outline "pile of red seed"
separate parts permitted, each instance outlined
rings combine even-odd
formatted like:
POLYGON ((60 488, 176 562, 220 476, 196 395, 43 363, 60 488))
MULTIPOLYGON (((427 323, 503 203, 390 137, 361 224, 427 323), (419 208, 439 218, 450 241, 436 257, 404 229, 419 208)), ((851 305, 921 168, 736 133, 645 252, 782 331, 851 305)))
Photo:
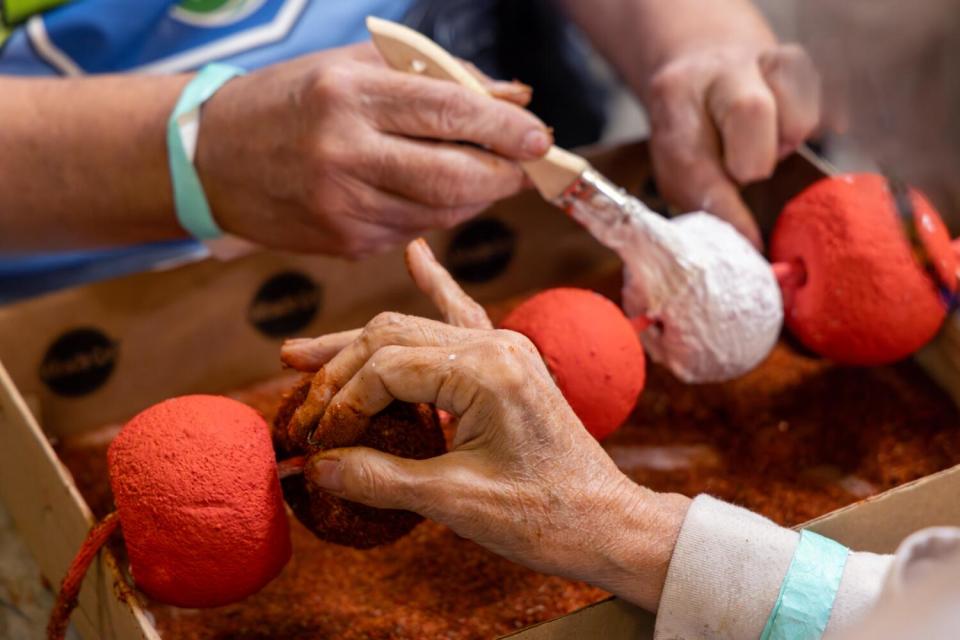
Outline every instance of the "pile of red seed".
MULTIPOLYGON (((841 367, 803 354, 783 343, 760 368, 742 379, 718 385, 687 386, 658 366, 649 367, 645 392, 629 422, 602 444, 629 476, 655 489, 694 495, 703 491, 745 506, 789 526, 960 462, 960 416, 951 401, 911 363, 867 369, 841 367)), ((587 585, 541 575, 499 558, 437 524, 427 521, 396 543, 364 552, 322 542, 292 521, 294 557, 277 579, 246 601, 215 609, 193 610, 151 605, 162 635, 180 639, 249 638, 490 638, 559 616, 601 599, 606 594, 587 585)), ((110 509, 105 462, 106 439, 83 448, 61 446, 61 455, 96 512, 101 516, 110 509)), ((292 383, 290 376, 236 395, 271 419, 281 394, 292 383)), ((510 303, 490 313, 497 320, 514 305, 510 303)), ((611 281, 606 291, 615 291, 619 284, 611 281)))

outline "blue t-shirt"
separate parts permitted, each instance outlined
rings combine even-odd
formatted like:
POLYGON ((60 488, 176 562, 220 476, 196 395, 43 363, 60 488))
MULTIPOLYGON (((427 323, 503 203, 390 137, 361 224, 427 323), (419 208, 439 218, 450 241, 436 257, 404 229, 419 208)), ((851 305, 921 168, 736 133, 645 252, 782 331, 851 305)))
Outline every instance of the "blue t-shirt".
MULTIPOLYGON (((0 74, 42 76, 111 73, 170 73, 188 71, 218 60, 250 70, 308 53, 368 39, 363 19, 369 14, 400 21, 414 0, 76 0, 32 18, 15 30, 0 48, 0 74)), ((189 240, 112 250, 20 255, 0 254, 0 303, 81 282, 138 271, 163 262, 204 255, 204 245, 189 240)))

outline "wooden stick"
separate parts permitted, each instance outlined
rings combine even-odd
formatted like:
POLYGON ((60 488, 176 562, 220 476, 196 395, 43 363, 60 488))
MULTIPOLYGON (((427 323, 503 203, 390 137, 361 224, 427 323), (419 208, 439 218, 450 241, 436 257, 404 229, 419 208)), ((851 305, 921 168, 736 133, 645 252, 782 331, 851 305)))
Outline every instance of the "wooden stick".
POLYGON ((639 334, 643 332, 655 322, 651 318, 642 315, 632 318, 628 318, 635 331, 639 334))
POLYGON ((806 281, 807 274, 803 265, 799 260, 795 260, 788 262, 778 262, 771 265, 772 269, 781 289, 793 289, 798 288, 803 285, 806 281))

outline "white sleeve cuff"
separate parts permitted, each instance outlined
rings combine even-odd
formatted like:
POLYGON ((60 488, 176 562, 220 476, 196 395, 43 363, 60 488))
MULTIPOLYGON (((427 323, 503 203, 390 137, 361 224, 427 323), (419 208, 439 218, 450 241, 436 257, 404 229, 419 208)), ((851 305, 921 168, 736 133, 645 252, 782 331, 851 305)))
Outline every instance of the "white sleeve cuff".
MULTIPOLYGON (((781 527, 756 514, 706 496, 699 496, 691 504, 676 544, 662 594, 656 623, 655 640, 671 640, 703 638, 759 638, 776 601, 799 538, 798 532, 781 527)), ((852 553, 848 559, 824 637, 829 638, 858 620, 875 603, 891 558, 867 553, 852 553)))

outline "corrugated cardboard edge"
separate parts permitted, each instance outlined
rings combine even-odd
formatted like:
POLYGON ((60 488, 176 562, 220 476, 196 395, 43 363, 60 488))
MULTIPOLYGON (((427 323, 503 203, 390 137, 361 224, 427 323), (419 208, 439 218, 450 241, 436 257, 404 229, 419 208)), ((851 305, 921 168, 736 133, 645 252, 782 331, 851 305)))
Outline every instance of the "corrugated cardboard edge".
POLYGON ((903 539, 915 531, 932 526, 960 526, 960 464, 953 467, 914 481, 840 509, 801 525, 829 537, 857 550, 879 553, 892 553, 903 539))
MULTIPOLYGON (((69 473, 64 469, 23 399, 16 390, 5 368, 0 363, 0 495, 24 540, 45 576, 61 576, 85 538, 94 518, 79 493, 69 473), (16 490, 27 480, 35 489, 28 493, 16 490)), ((84 638, 160 639, 136 601, 127 597, 125 602, 116 594, 128 592, 114 558, 108 551, 104 551, 85 579, 79 598, 79 607, 72 620, 84 638)))
MULTIPOLYGON (((891 554, 905 537, 922 528, 943 525, 960 526, 960 465, 920 479, 812 520, 795 528, 808 528, 838 541, 856 550, 891 554)), ((655 626, 655 615, 617 598, 610 598, 562 617, 521 630, 505 637, 517 640, 575 640, 588 637, 641 640, 652 638, 655 626)))
MULTIPOLYGON (((55 589, 93 522, 92 514, 39 427, 42 421, 47 433, 57 438, 99 424, 126 417, 156 398, 197 391, 200 380, 210 393, 237 387, 279 372, 278 340, 261 335, 239 321, 226 329, 216 324, 218 318, 244 316, 256 280, 246 277, 258 274, 264 277, 291 269, 308 274, 323 284, 330 302, 305 331, 311 335, 361 325, 379 311, 391 309, 424 315, 432 311, 428 300, 414 288, 403 268, 402 252, 394 251, 355 264, 332 258, 270 253, 254 254, 228 264, 207 261, 160 273, 146 273, 60 292, 0 309, 0 335, 17 337, 0 345, 3 355, 0 398, 0 496, 44 576, 55 589), (112 319, 95 327, 127 340, 110 379, 91 397, 61 398, 39 383, 14 385, 35 378, 46 343, 64 330, 106 316, 112 319), (173 373, 152 370, 157 360, 171 361, 179 353, 184 366, 173 373), (39 421, 24 400, 27 393, 43 417, 39 421), (198 361, 194 357, 206 349, 219 355, 198 361), (151 315, 152 327, 139 320, 160 309, 162 315, 151 315), (216 294, 230 304, 216 305, 216 294), (213 335, 200 329, 217 327, 213 335)), ((502 219, 517 236, 516 252, 506 271, 495 280, 465 287, 479 300, 496 300, 564 280, 598 265, 615 264, 615 256, 583 232, 577 224, 539 199, 534 193, 526 193, 500 204, 483 217, 502 219), (550 261, 542 260, 545 237, 550 237, 550 261)), ((86 640, 142 638, 156 640, 160 637, 133 596, 127 592, 113 557, 105 551, 87 575, 72 621, 86 640)), ((637 183, 649 176, 643 144, 611 150, 609 157, 637 183)), ((453 237, 452 232, 429 234, 437 255, 444 255, 453 237)))
MULTIPOLYGON (((0 363, 0 495, 45 576, 60 579, 92 522, 91 514, 6 371, 0 363), (30 482, 30 492, 19 492, 27 478, 30 482)), ((810 527, 862 550, 890 551, 903 536, 929 524, 960 524, 960 501, 952 500, 960 481, 957 467, 903 486, 810 522, 810 527), (888 536, 882 529, 892 527, 888 536)), ((80 598, 80 607, 72 619, 85 639, 113 638, 159 640, 159 636, 134 598, 116 596, 126 590, 114 558, 106 551, 87 576, 80 598)), ((655 619, 650 613, 613 597, 551 621, 523 629, 506 637, 528 640, 595 637, 644 639, 652 637, 655 619)), ((594 164, 604 173, 637 193, 650 175, 647 167, 638 160, 646 157, 644 145, 631 145, 608 151, 603 158, 594 158, 594 164)), ((960 399, 956 361, 939 339, 918 359, 956 399, 960 399), (947 360, 943 374, 926 362, 947 360)), ((783 173, 800 187, 825 171, 800 155, 785 162, 783 173)), ((779 210, 776 204, 794 187, 770 189, 765 183, 748 190, 749 197, 767 205, 758 209, 779 210)), ((29 303, 36 308, 33 317, 56 323, 55 308, 70 292, 29 303)), ((604 251, 598 247, 581 255, 582 245, 578 238, 569 254, 567 269, 588 264, 586 253, 596 259, 604 251)), ((533 211, 544 207, 536 198, 520 197, 502 208, 533 211)), ((497 285, 467 288, 480 299, 498 296, 497 285)), ((192 277, 209 267, 187 267, 185 271, 192 277)), ((145 281, 156 276, 148 274, 134 277, 145 281)))
MULTIPOLYGON (((857 550, 891 554, 903 539, 915 531, 932 526, 960 526, 960 465, 906 484, 827 514, 796 527, 810 529, 857 550)), ((567 615, 517 632, 506 637, 518 640, 571 640, 588 637, 618 638, 640 640, 654 637, 655 617, 651 613, 616 598, 610 598, 567 615)))
MULTIPOLYGON (((860 551, 891 554, 903 539, 914 532, 927 527, 943 525, 960 526, 960 464, 816 518, 795 528, 808 528, 860 551)), ((571 640, 587 637, 619 638, 641 640, 654 637, 655 615, 614 597, 577 610, 565 616, 518 631, 505 637, 520 640, 571 640)), ((778 170, 790 184, 781 189, 767 189, 761 183, 744 194, 753 211, 766 211, 768 215, 760 219, 761 226, 769 231, 775 219, 768 214, 780 211, 786 200, 786 194, 798 191, 820 177, 838 173, 835 169, 804 147, 798 154, 787 159, 778 170)), ((914 359, 937 384, 960 406, 960 311, 947 319, 937 338, 916 354, 914 359)))
MULTIPOLYGON (((903 539, 918 530, 933 526, 960 526, 960 464, 837 510, 798 526, 810 529, 857 550, 891 554, 903 539)), ((616 598, 611 598, 550 621, 517 632, 508 636, 517 640, 571 640, 587 637, 619 638, 641 640, 654 637, 655 616, 644 610, 616 598)), ((960 405, 960 312, 949 318, 939 336, 915 357, 920 366, 960 405)))
POLYGON ((528 627, 503 637, 519 640, 579 640, 585 638, 623 639, 642 640, 646 638, 652 638, 655 624, 655 615, 617 598, 613 597, 585 607, 565 616, 528 627))
MULTIPOLYGON (((247 313, 260 285, 286 272, 309 278, 322 292, 323 302, 311 322, 297 333, 301 335, 317 335, 362 326, 379 312, 388 310, 435 317, 436 313, 426 297, 415 288, 405 270, 401 251, 393 251, 353 263, 341 259, 263 252, 229 263, 203 262, 160 273, 145 273, 56 293, 0 309, 0 334, 12 338, 0 342, 0 358, 22 394, 38 398, 40 424, 50 437, 64 437, 107 422, 122 421, 152 403, 167 397, 198 392, 217 393, 247 385, 279 372, 279 337, 268 336, 253 326, 247 313), (115 344, 115 364, 108 378, 92 393, 66 396, 58 394, 39 376, 45 353, 55 338, 77 328, 93 329, 115 344)), ((502 224, 516 239, 506 271, 488 282, 464 286, 479 302, 494 301, 561 282, 567 284, 601 264, 616 270, 616 257, 586 234, 568 217, 526 194, 505 204, 509 211, 490 211, 482 220, 502 224)), ((432 234, 431 245, 440 257, 448 254, 452 234, 432 234)))

